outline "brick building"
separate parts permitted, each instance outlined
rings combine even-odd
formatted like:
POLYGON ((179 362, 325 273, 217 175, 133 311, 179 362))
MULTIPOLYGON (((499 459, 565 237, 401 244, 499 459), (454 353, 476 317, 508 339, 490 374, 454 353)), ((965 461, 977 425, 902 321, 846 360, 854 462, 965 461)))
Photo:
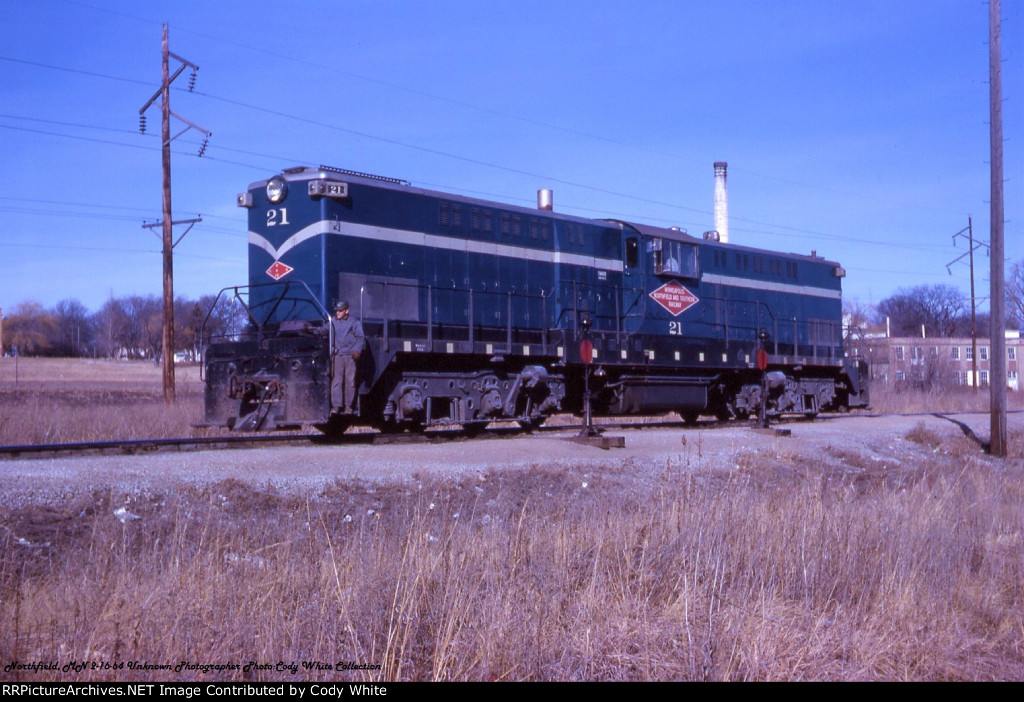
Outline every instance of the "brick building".
MULTIPOLYGON (((874 337, 866 336, 857 344, 851 345, 851 355, 863 357, 869 364, 872 382, 886 386, 898 383, 932 386, 976 385, 972 343, 971 338, 874 337)), ((1019 387, 1019 360, 1024 352, 1024 341, 1017 330, 1006 330, 1007 387, 1015 392, 1019 387)), ((988 338, 980 338, 976 340, 978 382, 982 387, 990 385, 990 362, 991 346, 988 338)))

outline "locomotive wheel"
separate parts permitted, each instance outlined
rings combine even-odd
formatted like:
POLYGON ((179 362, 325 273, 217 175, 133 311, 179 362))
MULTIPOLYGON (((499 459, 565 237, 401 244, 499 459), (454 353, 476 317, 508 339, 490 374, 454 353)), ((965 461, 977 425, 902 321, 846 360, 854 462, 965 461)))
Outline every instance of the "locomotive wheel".
POLYGON ((682 419, 685 425, 690 426, 694 425, 698 422, 699 416, 699 412, 690 410, 692 411, 684 411, 680 413, 682 419))

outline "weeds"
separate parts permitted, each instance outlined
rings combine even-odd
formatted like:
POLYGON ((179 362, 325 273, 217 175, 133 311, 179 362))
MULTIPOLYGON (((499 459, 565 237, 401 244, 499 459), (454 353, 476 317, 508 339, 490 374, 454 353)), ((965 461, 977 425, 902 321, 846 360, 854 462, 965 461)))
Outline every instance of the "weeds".
MULTIPOLYGON (((784 679, 1003 679, 1024 675, 1024 495, 1016 474, 981 464, 966 471, 959 459, 938 454, 926 468, 858 490, 859 467, 826 480, 813 464, 791 455, 791 469, 779 471, 775 459, 748 458, 740 471, 658 469, 659 481, 635 480, 636 465, 598 477, 584 470, 489 474, 462 481, 422 480, 400 486, 338 485, 303 499, 232 482, 170 494, 97 494, 61 513, 24 512, 8 515, 9 536, 0 540, 0 594, 5 609, 18 615, 0 620, 0 659, 9 660, 94 659, 116 661, 239 663, 239 670, 183 673, 179 679, 515 680, 784 679), (340 661, 380 665, 379 670, 241 671, 247 662, 340 661), (122 506, 141 518, 120 522, 112 512, 122 506), (31 550, 16 539, 49 546, 31 550)), ((145 679, 151 674, 126 670, 108 674, 113 679, 145 679)))
MULTIPOLYGON (((229 680, 581 680, 1020 679, 1024 674, 1024 495, 1017 463, 985 460, 976 437, 958 427, 922 423, 910 431, 898 457, 831 446, 820 455, 744 450, 733 464, 712 464, 698 432, 675 459, 653 468, 631 461, 612 471, 531 469, 450 480, 415 477, 405 485, 336 484, 314 495, 283 494, 236 480, 160 493, 97 491, 56 508, 34 507, 0 513, 0 653, 2 661, 100 661, 125 664, 121 670, 0 674, 4 679, 229 680), (174 675, 140 665, 172 665, 190 665, 174 675), (379 667, 353 670, 349 662, 379 667)), ((152 388, 67 385, 0 390, 0 442, 13 443, 177 434, 198 414, 199 394, 179 390, 181 416, 168 412, 152 388)), ((1010 436, 1018 455, 1024 437, 1010 436)))
POLYGON ((936 432, 926 427, 923 421, 917 424, 910 432, 908 432, 905 438, 915 443, 934 449, 938 448, 942 443, 942 437, 936 432))
MULTIPOLYGON (((990 395, 988 387, 976 388, 963 386, 939 387, 925 390, 900 384, 887 386, 877 384, 870 387, 870 399, 872 411, 883 413, 984 411, 989 409, 990 395)), ((1024 394, 1017 392, 1008 392, 1007 403, 1011 409, 1024 408, 1024 394)))
POLYGON ((168 406, 163 401, 161 369, 148 362, 109 361, 37 358, 13 359, 0 359, 0 444, 9 445, 177 437, 196 435, 196 430, 191 425, 202 418, 202 389, 196 366, 179 368, 177 373, 176 404, 168 406), (14 360, 20 361, 20 380, 15 381, 14 360))

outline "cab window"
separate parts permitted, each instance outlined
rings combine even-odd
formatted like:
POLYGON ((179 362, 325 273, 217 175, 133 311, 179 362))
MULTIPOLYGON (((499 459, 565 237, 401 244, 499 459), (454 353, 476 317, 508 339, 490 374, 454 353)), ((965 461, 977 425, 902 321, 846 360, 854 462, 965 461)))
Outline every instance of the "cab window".
POLYGON ((638 266, 639 262, 639 242, 637 238, 631 238, 626 239, 625 244, 624 264, 626 268, 634 268, 638 266))
POLYGON ((686 243, 656 238, 649 243, 648 248, 651 254, 653 269, 656 275, 676 276, 694 278, 698 277, 697 252, 697 246, 686 243))

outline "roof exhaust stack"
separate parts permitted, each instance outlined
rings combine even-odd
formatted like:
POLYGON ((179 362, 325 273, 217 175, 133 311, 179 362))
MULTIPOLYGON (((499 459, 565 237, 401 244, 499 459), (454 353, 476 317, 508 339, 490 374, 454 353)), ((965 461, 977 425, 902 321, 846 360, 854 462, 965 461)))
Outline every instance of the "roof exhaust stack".
POLYGON ((537 191, 537 208, 540 210, 549 211, 553 211, 553 191, 550 189, 541 189, 537 191))
POLYGON ((728 224, 727 188, 726 184, 727 174, 727 162, 714 162, 715 181, 714 194, 714 223, 721 243, 729 243, 728 224))

